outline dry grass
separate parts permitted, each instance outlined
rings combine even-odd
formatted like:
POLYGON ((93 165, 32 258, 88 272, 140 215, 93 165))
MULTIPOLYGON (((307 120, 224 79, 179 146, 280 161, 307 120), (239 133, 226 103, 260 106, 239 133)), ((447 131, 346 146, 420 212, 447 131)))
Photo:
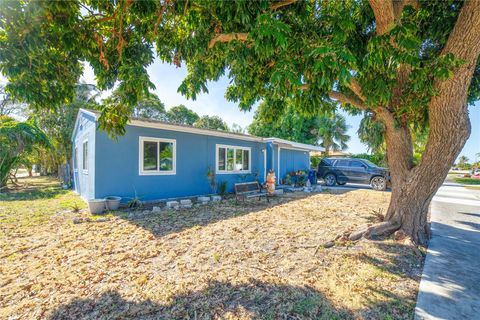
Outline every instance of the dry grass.
POLYGON ((390 194, 365 190, 357 190, 339 194, 324 193, 315 195, 287 194, 281 201, 268 204, 254 200, 243 204, 228 201, 188 210, 166 211, 139 219, 128 219, 128 213, 120 212, 110 214, 107 222, 72 223, 73 217, 86 216, 85 212, 76 213, 65 209, 65 202, 72 203, 76 198, 70 191, 31 200, 18 194, 14 200, 4 201, 11 196, 0 196, 1 235, 0 278, 0 318, 108 319, 127 318, 170 319, 412 319, 422 261, 412 248, 389 239, 381 242, 361 241, 356 243, 340 242, 333 248, 317 250, 318 245, 334 238, 339 232, 375 220, 378 211, 386 208, 390 194), (42 217, 33 224, 24 222, 28 212, 42 217))

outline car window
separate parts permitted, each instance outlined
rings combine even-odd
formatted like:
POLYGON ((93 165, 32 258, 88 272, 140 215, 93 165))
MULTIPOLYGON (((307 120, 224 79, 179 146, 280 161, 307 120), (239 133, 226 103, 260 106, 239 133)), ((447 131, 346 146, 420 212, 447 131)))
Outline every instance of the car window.
POLYGON ((335 166, 347 167, 348 166, 348 162, 350 161, 346 160, 337 160, 335 164, 335 166))
POLYGON ((350 166, 352 167, 359 168, 363 168, 366 166, 360 161, 350 161, 350 166))
POLYGON ((327 159, 322 159, 320 163, 321 166, 330 166, 332 164, 331 160, 327 159))
POLYGON ((370 167, 377 167, 377 165, 368 160, 364 159, 362 160, 367 163, 370 167))

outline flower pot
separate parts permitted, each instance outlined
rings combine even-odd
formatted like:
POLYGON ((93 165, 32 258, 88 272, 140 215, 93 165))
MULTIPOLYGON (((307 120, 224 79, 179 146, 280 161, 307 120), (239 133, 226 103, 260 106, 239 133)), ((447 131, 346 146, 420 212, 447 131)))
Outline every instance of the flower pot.
POLYGON ((90 199, 92 200, 88 200, 88 207, 91 214, 100 214, 104 212, 105 208, 105 200, 103 199, 90 199))
POLYGON ((106 209, 109 210, 118 210, 118 209, 120 205, 121 197, 115 196, 109 196, 105 198, 106 204, 106 209))

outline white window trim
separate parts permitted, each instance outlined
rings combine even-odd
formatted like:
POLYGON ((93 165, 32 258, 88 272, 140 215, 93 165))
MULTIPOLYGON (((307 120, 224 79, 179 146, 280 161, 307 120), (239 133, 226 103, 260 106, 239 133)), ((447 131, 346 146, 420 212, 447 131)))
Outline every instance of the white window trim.
POLYGON ((74 155, 73 164, 75 174, 77 172, 78 172, 79 167, 78 160, 78 145, 76 144, 73 151, 74 155))
MULTIPOLYGON (((252 155, 251 147, 236 146, 230 145, 216 144, 216 148, 215 167, 216 174, 250 174, 252 169, 252 163, 251 159, 252 155), (235 170, 231 171, 227 170, 220 170, 219 167, 219 148, 234 149, 234 166, 235 164, 235 160, 236 150, 245 150, 249 151, 249 157, 248 162, 249 166, 249 170, 235 170)), ((227 163, 226 162, 225 165, 225 169, 227 165, 227 163)))
MULTIPOLYGON (((150 137, 140 136, 139 139, 139 175, 148 175, 146 176, 155 175, 176 175, 176 139, 170 139, 150 137), (144 171, 143 166, 144 142, 155 142, 159 143, 162 142, 173 143, 173 160, 172 162, 173 166, 173 170, 167 171, 162 171, 158 170, 152 171, 144 171)), ((159 146, 157 149, 157 161, 158 165, 160 164, 159 153, 159 146)))
POLYGON ((83 174, 88 174, 90 164, 88 160, 89 153, 89 143, 88 138, 82 141, 82 161, 81 166, 82 164, 82 170, 83 174), (87 144, 87 169, 84 169, 85 160, 84 155, 84 146, 86 142, 87 144))

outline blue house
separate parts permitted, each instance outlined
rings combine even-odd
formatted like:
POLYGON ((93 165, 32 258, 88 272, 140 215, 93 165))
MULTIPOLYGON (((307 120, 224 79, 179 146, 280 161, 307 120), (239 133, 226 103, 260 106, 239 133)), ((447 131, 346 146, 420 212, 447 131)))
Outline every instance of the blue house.
POLYGON ((110 139, 106 133, 97 129, 98 112, 81 109, 78 114, 72 137, 73 146, 74 190, 86 200, 101 198, 112 195, 119 196, 125 199, 132 198, 136 195, 143 200, 159 200, 206 195, 212 193, 207 177, 208 170, 214 171, 217 183, 226 180, 228 191, 233 191, 234 183, 257 180, 264 183, 268 171, 273 169, 278 179, 283 179, 288 172, 307 169, 310 165, 310 151, 322 151, 321 147, 274 138, 262 138, 244 134, 196 128, 189 126, 173 124, 155 120, 131 118, 126 127, 126 134, 115 140, 110 139))

